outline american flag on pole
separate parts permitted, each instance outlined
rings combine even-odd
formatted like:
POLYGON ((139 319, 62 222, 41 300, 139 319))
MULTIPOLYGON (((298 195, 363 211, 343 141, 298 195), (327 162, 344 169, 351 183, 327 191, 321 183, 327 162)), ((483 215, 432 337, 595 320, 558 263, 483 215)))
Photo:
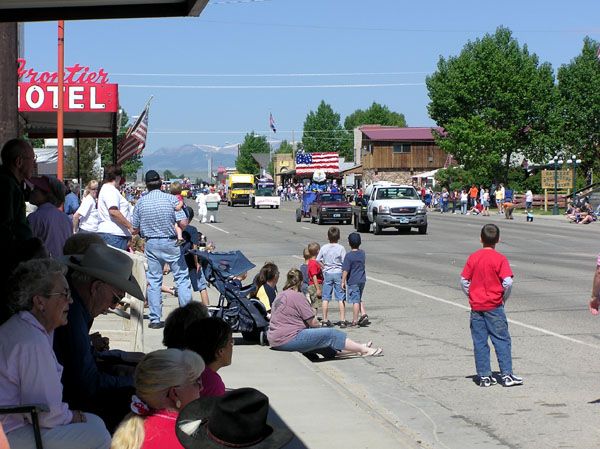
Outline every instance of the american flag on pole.
POLYGON ((310 174, 317 170, 321 170, 327 173, 335 173, 339 172, 339 155, 335 152, 319 152, 309 153, 301 152, 296 155, 296 174, 310 174))
POLYGON ((270 112, 269 119, 269 125, 273 132, 274 133, 276 133, 276 127, 274 119, 271 113, 270 112))
POLYGON ((127 132, 125 136, 120 143, 118 147, 118 152, 117 163, 121 164, 137 154, 140 154, 145 147, 148 130, 148 112, 149 106, 146 107, 135 123, 127 132))

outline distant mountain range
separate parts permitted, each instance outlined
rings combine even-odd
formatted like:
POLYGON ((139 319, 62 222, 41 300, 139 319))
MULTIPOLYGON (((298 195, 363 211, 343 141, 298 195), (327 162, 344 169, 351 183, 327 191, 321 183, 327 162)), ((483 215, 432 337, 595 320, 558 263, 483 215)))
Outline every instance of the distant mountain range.
POLYGON ((162 174, 165 170, 169 170, 177 175, 184 174, 189 177, 205 177, 208 171, 209 158, 212 158, 212 171, 216 171, 219 166, 230 167, 235 166, 235 162, 237 155, 237 146, 220 147, 205 145, 188 144, 180 147, 162 148, 152 151, 144 151, 142 159, 144 171, 153 169, 162 174))
MULTIPOLYGON (((209 145, 193 144, 189 144, 178 147, 174 147, 168 148, 164 147, 154 150, 144 150, 142 159, 143 163, 143 172, 153 169, 162 174, 165 170, 169 170, 177 175, 184 174, 190 178, 199 177, 205 178, 208 172, 209 158, 212 158, 212 169, 214 173, 219 166, 230 167, 234 168, 238 150, 238 145, 234 144, 221 147, 209 145)), ((271 140, 270 143, 275 152, 279 147, 280 141, 271 140)))

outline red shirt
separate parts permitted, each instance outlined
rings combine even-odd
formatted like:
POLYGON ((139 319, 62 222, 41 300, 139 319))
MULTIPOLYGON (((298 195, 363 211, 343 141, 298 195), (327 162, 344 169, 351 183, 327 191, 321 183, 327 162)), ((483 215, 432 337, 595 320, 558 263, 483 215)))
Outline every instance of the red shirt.
POLYGON ((323 273, 320 264, 314 259, 309 259, 307 264, 308 268, 308 278, 309 276, 308 285, 313 285, 314 284, 313 280, 313 276, 317 275, 317 280, 319 284, 323 284, 323 273))
POLYGON ((144 441, 140 449, 184 449, 177 437, 175 429, 176 422, 179 412, 167 410, 161 410, 146 418, 144 422, 144 426, 145 434, 144 441))
POLYGON ((469 294, 469 303, 473 311, 489 311, 494 309, 503 304, 503 296, 504 290, 502 286, 502 280, 513 275, 507 258, 503 255, 491 248, 483 248, 470 255, 461 274, 462 277, 470 281, 469 294))

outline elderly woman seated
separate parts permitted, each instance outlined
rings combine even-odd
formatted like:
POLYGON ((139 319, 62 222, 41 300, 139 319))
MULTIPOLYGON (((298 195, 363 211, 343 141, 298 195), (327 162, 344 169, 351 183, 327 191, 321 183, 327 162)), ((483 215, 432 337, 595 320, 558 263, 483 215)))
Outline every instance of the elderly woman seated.
POLYGON ((312 358, 320 354, 325 357, 345 355, 379 356, 384 353, 381 348, 371 348, 371 342, 364 344, 355 342, 346 336, 344 332, 330 328, 323 328, 315 317, 314 311, 304 295, 299 291, 302 283, 302 273, 296 269, 291 269, 287 275, 287 281, 284 287, 284 291, 278 295, 273 304, 268 337, 272 349, 283 351, 300 352, 305 354, 312 358))
MULTIPOLYGON (((0 404, 9 405, 42 404, 49 410, 41 413, 39 417, 43 446, 47 449, 106 449, 110 447, 110 436, 102 420, 95 415, 73 410, 63 401, 61 378, 63 367, 58 363, 53 351, 52 344, 54 329, 67 324, 67 314, 72 301, 69 288, 65 277, 66 267, 50 259, 39 259, 21 263, 17 268, 9 281, 10 305, 14 315, 0 327, 0 404)), ((2 415, 0 419, 12 449, 31 448, 35 446, 33 428, 22 414, 2 415)))

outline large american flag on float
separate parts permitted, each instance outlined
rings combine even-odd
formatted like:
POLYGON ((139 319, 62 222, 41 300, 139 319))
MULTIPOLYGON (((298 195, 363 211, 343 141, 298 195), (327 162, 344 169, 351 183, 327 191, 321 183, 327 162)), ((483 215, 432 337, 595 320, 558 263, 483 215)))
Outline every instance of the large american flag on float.
POLYGON ((145 147, 148 130, 148 105, 146 107, 135 123, 127 132, 125 136, 120 143, 118 147, 118 152, 117 163, 121 164, 137 154, 140 154, 145 147))
POLYGON ((339 155, 335 152, 319 152, 309 153, 301 152, 296 155, 296 174, 303 174, 312 173, 320 169, 326 173, 335 173, 339 172, 339 155))

